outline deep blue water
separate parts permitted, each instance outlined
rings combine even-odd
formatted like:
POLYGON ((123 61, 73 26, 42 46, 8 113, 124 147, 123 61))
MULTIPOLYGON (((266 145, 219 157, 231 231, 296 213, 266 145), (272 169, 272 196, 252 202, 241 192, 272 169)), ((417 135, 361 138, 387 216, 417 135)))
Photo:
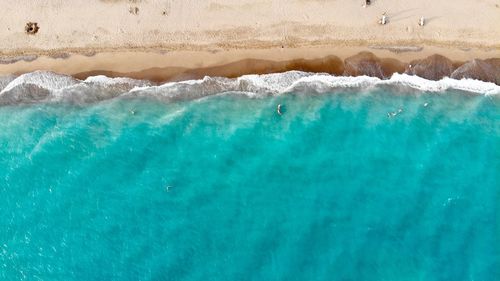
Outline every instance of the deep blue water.
POLYGON ((250 98, 240 95, 220 95, 192 101, 162 102, 145 99, 115 99, 89 105, 47 104, 0 106, 0 280, 500 280, 500 98, 452 91, 436 94, 397 90, 392 92, 387 88, 368 92, 358 91, 330 94, 291 94, 275 97, 250 98), (276 115, 276 106, 283 103, 284 115, 276 115), (387 113, 403 111, 391 118, 387 113))

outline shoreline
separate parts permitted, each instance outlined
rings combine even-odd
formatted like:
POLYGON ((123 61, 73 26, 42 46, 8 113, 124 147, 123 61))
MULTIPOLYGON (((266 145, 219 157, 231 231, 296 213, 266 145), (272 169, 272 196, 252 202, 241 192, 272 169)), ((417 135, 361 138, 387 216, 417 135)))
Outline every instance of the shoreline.
MULTIPOLYGON (((248 74, 266 74, 294 70, 312 72, 323 72, 336 75, 356 76, 363 75, 387 78, 393 73, 405 73, 411 64, 436 55, 447 59, 437 63, 453 65, 449 72, 439 77, 426 77, 434 80, 451 75, 454 70, 475 59, 484 60, 500 58, 500 50, 469 49, 465 50, 443 47, 416 45, 379 45, 377 46, 354 46, 348 47, 340 46, 323 46, 286 48, 282 47, 254 49, 225 49, 171 51, 159 49, 142 49, 101 52, 91 49, 87 49, 77 53, 53 52, 49 55, 32 54, 15 57, 0 57, 0 76, 19 75, 39 70, 51 71, 80 79, 84 79, 90 76, 103 75, 110 77, 125 77, 156 82, 163 82, 199 79, 205 76, 218 76, 232 78, 248 74), (352 64, 353 59, 362 68, 353 72, 346 68, 346 64, 352 64), (380 67, 379 74, 370 70, 369 67, 380 67)), ((496 73, 490 73, 493 78, 479 80, 500 84, 500 65, 494 59, 493 69, 498 68, 496 73)), ((429 62, 428 68, 436 68, 435 64, 429 62)))
POLYGON ((427 93, 445 93, 449 91, 476 95, 500 97, 500 86, 493 83, 467 79, 458 80, 445 78, 438 81, 432 81, 415 76, 404 74, 395 74, 388 79, 381 79, 374 77, 361 76, 355 77, 335 76, 324 73, 311 73, 296 71, 258 75, 245 75, 236 78, 214 77, 205 77, 201 79, 157 84, 149 81, 99 76, 90 77, 84 80, 79 80, 72 77, 51 72, 37 71, 16 77, 10 77, 0 78, 0 107, 6 105, 51 104, 59 103, 81 105, 94 103, 117 98, 129 99, 142 98, 158 101, 169 102, 195 100, 222 94, 234 94, 238 96, 242 95, 250 98, 276 96, 292 93, 303 94, 315 94, 359 91, 364 92, 370 92, 377 89, 392 91, 396 94, 427 93))

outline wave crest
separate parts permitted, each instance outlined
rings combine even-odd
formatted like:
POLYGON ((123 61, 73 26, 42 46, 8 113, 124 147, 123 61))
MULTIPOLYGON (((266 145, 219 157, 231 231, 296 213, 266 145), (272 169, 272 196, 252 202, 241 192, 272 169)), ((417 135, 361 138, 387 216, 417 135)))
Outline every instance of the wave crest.
POLYGON ((111 78, 104 76, 93 76, 81 81, 70 76, 42 71, 37 71, 14 77, 9 76, 0 78, 0 104, 14 104, 44 102, 58 102, 91 103, 118 97, 150 97, 165 100, 187 100, 200 98, 226 92, 246 92, 258 96, 273 95, 294 92, 305 93, 309 92, 324 93, 346 88, 366 89, 381 86, 403 87, 430 92, 442 92, 450 89, 454 89, 473 93, 489 95, 500 93, 500 86, 493 83, 470 79, 463 79, 459 80, 446 77, 438 81, 432 81, 416 76, 395 73, 388 80, 383 80, 376 77, 360 76, 355 77, 335 76, 327 74, 292 71, 282 73, 259 75, 246 75, 236 78, 208 77, 198 80, 191 80, 179 82, 173 82, 157 85, 147 81, 124 78, 111 78))

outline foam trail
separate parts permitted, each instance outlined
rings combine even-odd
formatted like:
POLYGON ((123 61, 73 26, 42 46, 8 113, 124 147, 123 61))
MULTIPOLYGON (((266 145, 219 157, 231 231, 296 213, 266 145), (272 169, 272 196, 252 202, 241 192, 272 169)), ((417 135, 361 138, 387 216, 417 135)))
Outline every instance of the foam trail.
POLYGON ((111 78, 104 76, 93 76, 81 81, 75 78, 50 72, 38 71, 31 73, 24 74, 16 78, 9 76, 0 79, 0 104, 19 104, 41 102, 91 103, 118 97, 130 98, 135 97, 145 97, 168 101, 197 99, 226 92, 253 93, 251 96, 279 95, 285 93, 307 93, 311 92, 324 93, 346 88, 367 89, 379 86, 404 87, 425 92, 442 92, 453 89, 477 94, 492 95, 500 93, 500 86, 493 83, 469 79, 458 80, 446 77, 438 81, 432 81, 420 77, 394 73, 390 79, 384 80, 375 77, 361 76, 353 77, 337 76, 321 73, 313 73, 294 71, 273 74, 257 75, 245 75, 234 79, 219 77, 206 77, 202 79, 168 83, 157 85, 147 81, 124 78, 111 78))
POLYGON ((489 95, 494 94, 500 94, 500 87, 494 83, 471 79, 463 79, 459 80, 446 77, 438 81, 429 80, 416 76, 394 73, 390 80, 385 80, 378 82, 381 84, 386 84, 390 85, 399 84, 423 91, 438 92, 442 92, 449 89, 455 89, 473 93, 489 95))

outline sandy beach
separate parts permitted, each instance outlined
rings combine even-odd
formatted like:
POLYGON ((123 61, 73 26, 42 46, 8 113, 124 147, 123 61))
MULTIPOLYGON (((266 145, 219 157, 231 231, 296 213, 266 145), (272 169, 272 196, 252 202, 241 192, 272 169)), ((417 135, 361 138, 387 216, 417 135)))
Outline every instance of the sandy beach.
POLYGON ((179 80, 208 75, 232 76, 250 73, 264 73, 293 69, 328 72, 342 75, 343 66, 338 66, 348 58, 366 50, 380 58, 396 60, 404 64, 435 54, 443 55, 458 65, 472 59, 500 58, 500 0, 471 1, 465 0, 447 1, 423 0, 419 1, 399 0, 375 0, 367 7, 363 7, 363 1, 340 0, 332 1, 320 0, 268 1, 230 0, 208 1, 194 0, 176 1, 138 0, 8 1, 2 0, 3 15, 0 19, 0 75, 19 74, 36 70, 48 70, 83 78, 90 75, 126 76, 157 81, 179 80), (36 34, 26 34, 25 29, 26 22, 36 22, 40 29, 36 34), (376 22, 385 11, 388 17, 388 24, 380 25, 376 22), (425 17, 427 23, 423 27, 418 25, 419 17, 425 17))

